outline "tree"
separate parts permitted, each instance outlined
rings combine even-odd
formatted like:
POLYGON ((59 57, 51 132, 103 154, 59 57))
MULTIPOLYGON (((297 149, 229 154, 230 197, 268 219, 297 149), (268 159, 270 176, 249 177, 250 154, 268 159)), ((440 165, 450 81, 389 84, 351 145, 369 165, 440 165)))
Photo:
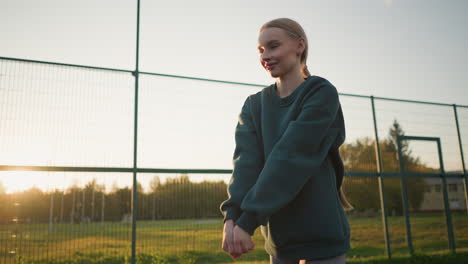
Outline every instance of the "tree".
POLYGON ((375 146, 375 141, 369 137, 366 137, 359 139, 356 139, 355 143, 343 144, 340 149, 341 156, 344 163, 347 171, 377 171, 376 162, 375 146))
POLYGON ((149 184, 150 186, 151 195, 152 199, 151 214, 151 219, 154 220, 156 219, 157 211, 156 203, 157 199, 157 192, 161 185, 160 177, 157 175, 153 177, 149 184))
POLYGON ((10 203, 11 204, 9 195, 6 194, 6 190, 2 182, 0 180, 0 223, 8 222, 7 221, 7 219, 11 219, 9 213, 10 215, 11 207, 10 203))
POLYGON ((159 187, 161 186, 161 182, 159 176, 157 175, 155 176, 154 176, 152 180, 150 182, 150 184, 149 182, 151 192, 156 192, 159 187))
MULTIPOLYGON (((340 150, 343 161, 347 171, 377 172, 376 159, 376 144, 375 140, 365 136, 364 138, 358 139, 353 143, 343 145, 340 150)), ((380 195, 378 189, 378 183, 377 179, 359 178, 347 178, 343 184, 345 191, 351 202, 356 209, 376 209, 380 208, 380 195)), ((405 134, 403 129, 396 119, 388 131, 388 137, 380 142, 381 155, 383 165, 382 172, 400 172, 399 163, 397 159, 398 154, 396 140, 398 136, 404 136, 405 134)), ((401 187, 399 178, 385 179, 384 182, 387 206, 390 212, 402 213, 401 187)), ((420 178, 410 178, 406 180, 409 203, 411 208, 417 210, 423 201, 425 185, 424 179, 420 178)), ((414 157, 408 141, 402 141, 402 155, 406 171, 419 172, 433 172, 435 168, 431 168, 421 162, 420 157, 414 157)))
POLYGON ((4 195, 6 193, 6 189, 2 182, 0 180, 0 197, 4 195))
MULTIPOLYGON (((389 131, 389 136, 388 134, 387 140, 388 144, 386 144, 386 150, 390 152, 397 153, 397 137, 400 136, 404 136, 405 134, 403 130, 400 125, 396 119, 394 119, 393 123, 389 131)), ((408 155, 409 155, 409 142, 405 141, 401 141, 402 153, 408 155)))

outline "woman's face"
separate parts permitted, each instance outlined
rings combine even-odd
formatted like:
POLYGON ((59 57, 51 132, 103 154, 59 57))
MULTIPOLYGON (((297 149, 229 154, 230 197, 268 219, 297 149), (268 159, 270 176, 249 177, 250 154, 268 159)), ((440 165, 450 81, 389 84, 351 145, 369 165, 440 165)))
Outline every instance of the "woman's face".
POLYGON ((270 74, 274 78, 280 77, 294 70, 300 70, 300 56, 304 50, 304 43, 302 39, 296 40, 287 35, 286 31, 280 28, 267 28, 260 32, 258 43, 258 48, 260 55, 260 60, 261 64, 270 74))

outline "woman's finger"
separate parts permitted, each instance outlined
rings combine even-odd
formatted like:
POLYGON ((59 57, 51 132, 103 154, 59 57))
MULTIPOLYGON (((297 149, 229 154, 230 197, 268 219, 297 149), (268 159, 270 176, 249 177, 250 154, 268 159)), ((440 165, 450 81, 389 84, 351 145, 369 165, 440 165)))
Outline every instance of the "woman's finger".
POLYGON ((228 221, 227 221, 224 226, 223 235, 223 239, 222 246, 223 250, 230 254, 231 254, 232 250, 233 236, 233 224, 228 221))
POLYGON ((251 245, 250 246, 249 241, 244 238, 241 242, 242 253, 248 253, 250 251, 251 245))
POLYGON ((234 239, 233 243, 232 252, 233 255, 242 255, 244 253, 242 247, 241 241, 237 239, 236 238, 234 234, 234 239))
POLYGON ((222 243, 222 248, 225 252, 229 253, 229 245, 225 237, 224 236, 222 243))
POLYGON ((251 240, 250 240, 248 248, 249 250, 249 252, 253 250, 254 250, 255 246, 254 242, 251 240))

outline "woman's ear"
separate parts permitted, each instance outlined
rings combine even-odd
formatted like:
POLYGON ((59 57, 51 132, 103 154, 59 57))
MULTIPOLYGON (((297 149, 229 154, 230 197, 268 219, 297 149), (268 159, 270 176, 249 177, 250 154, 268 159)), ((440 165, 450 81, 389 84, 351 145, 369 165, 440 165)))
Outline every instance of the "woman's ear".
POLYGON ((302 52, 303 53, 305 49, 305 42, 304 38, 300 38, 299 40, 298 38, 298 45, 296 54, 297 56, 301 56, 302 52))

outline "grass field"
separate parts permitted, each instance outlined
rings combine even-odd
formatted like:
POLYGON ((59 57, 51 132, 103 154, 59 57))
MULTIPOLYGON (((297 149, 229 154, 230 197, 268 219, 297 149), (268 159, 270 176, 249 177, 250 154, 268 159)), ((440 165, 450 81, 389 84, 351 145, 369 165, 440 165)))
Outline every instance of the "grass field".
MULTIPOLYGON (((37 264, 48 263, 129 263, 128 257, 131 251, 131 225, 127 223, 106 222, 90 224, 54 224, 52 231, 47 224, 22 224, 0 225, 0 263, 33 263, 37 264)), ((163 264, 167 263, 192 264, 196 263, 217 264, 233 262, 220 248, 222 224, 221 219, 197 219, 189 220, 137 221, 137 253, 139 257, 139 263, 163 264)), ((384 261, 386 257, 384 236, 380 217, 366 218, 349 217, 352 235, 352 250, 347 253, 347 259, 349 263, 384 261)), ((443 215, 412 215, 411 222, 413 243, 416 254, 440 254, 449 253, 445 219, 443 215)), ((404 217, 388 217, 392 254, 395 258, 408 256, 404 221, 404 217)), ((453 221, 457 252, 468 252, 468 216, 464 214, 454 214, 453 221)), ((263 239, 257 229, 254 239, 256 249, 235 262, 241 264, 268 263, 268 257, 263 248, 263 239)))

